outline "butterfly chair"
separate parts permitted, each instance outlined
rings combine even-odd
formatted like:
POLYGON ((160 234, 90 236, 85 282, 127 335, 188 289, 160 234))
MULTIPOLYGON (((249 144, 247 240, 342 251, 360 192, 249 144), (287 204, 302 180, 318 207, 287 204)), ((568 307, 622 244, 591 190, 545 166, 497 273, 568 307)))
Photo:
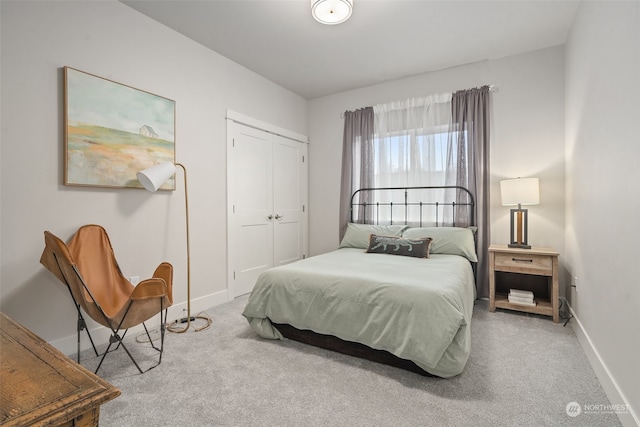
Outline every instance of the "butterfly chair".
POLYGON ((112 333, 108 347, 103 354, 95 373, 97 373, 113 344, 118 343, 114 350, 122 346, 139 371, 143 373, 159 365, 162 357, 168 306, 172 306, 172 282, 173 270, 171 264, 164 262, 159 265, 153 274, 153 278, 142 281, 135 287, 123 275, 118 265, 108 235, 100 225, 85 225, 78 230, 67 245, 49 231, 45 231, 45 247, 40 262, 68 287, 77 310, 78 316, 77 334, 78 338, 78 364, 80 360, 80 331, 86 329, 95 353, 99 356, 82 314, 81 309, 91 318, 100 324, 109 328, 112 333), (143 325, 152 348, 159 352, 157 363, 143 371, 123 342, 124 337, 128 329, 139 324, 143 325), (160 315, 160 347, 155 346, 144 322, 158 314, 160 315))

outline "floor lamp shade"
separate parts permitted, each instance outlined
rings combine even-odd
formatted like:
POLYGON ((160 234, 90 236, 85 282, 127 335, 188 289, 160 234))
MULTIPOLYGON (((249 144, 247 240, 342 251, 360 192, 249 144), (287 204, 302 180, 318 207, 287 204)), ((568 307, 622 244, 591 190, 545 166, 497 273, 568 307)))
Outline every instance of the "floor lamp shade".
POLYGON ((164 162, 144 170, 137 173, 137 178, 146 190, 153 192, 157 191, 176 171, 176 165, 171 162, 164 162))
POLYGON ((517 206, 517 209, 511 209, 510 214, 510 242, 509 247, 514 248, 530 249, 531 247, 528 243, 528 209, 522 209, 522 205, 534 205, 539 204, 539 182, 538 178, 519 178, 500 181, 502 206, 517 206))

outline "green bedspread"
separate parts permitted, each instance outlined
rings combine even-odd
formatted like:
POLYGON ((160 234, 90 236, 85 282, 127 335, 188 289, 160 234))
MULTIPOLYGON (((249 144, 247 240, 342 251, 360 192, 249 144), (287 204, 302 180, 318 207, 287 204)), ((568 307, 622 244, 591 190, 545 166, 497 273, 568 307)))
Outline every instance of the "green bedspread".
POLYGON ((432 254, 428 259, 382 254, 365 253, 362 249, 345 248, 268 270, 259 277, 243 313, 254 330, 264 338, 283 339, 282 335, 269 322, 287 323, 299 329, 307 329, 322 334, 332 335, 348 341, 358 342, 375 349, 386 350, 401 358, 411 360, 427 372, 442 377, 452 377, 462 372, 469 356, 470 346, 470 324, 475 296, 474 278, 470 263, 461 256, 432 254))

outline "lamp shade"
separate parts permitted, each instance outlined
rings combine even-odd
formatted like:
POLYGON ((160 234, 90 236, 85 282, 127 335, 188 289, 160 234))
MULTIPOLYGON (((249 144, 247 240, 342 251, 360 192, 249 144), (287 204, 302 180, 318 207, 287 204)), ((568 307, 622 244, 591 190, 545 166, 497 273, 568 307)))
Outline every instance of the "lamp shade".
POLYGON ((136 176, 145 189, 151 192, 155 192, 175 173, 176 165, 171 162, 164 162, 136 173, 136 176))
POLYGON ((319 22, 325 24, 332 25, 341 23, 347 20, 351 16, 353 7, 353 0, 311 0, 312 16, 319 22))
POLYGON ((515 179, 504 180, 500 181, 501 193, 502 206, 523 205, 534 205, 539 204, 539 182, 538 178, 517 178, 515 179))

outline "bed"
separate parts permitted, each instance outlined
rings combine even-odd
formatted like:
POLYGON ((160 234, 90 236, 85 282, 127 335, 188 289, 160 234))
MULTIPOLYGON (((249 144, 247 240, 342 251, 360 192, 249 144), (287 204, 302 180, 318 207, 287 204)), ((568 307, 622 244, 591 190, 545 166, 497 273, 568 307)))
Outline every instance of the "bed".
POLYGON ((470 350, 470 327, 475 294, 474 264, 477 260, 474 239, 473 216, 474 205, 472 195, 462 187, 408 187, 404 188, 362 189, 353 194, 351 207, 352 217, 339 249, 265 271, 257 280, 243 313, 251 326, 261 337, 272 339, 291 339, 391 365, 422 374, 450 378, 463 372, 470 350), (382 192, 389 195, 373 197, 371 192, 382 192), (433 201, 434 197, 451 198, 443 201, 433 201))

